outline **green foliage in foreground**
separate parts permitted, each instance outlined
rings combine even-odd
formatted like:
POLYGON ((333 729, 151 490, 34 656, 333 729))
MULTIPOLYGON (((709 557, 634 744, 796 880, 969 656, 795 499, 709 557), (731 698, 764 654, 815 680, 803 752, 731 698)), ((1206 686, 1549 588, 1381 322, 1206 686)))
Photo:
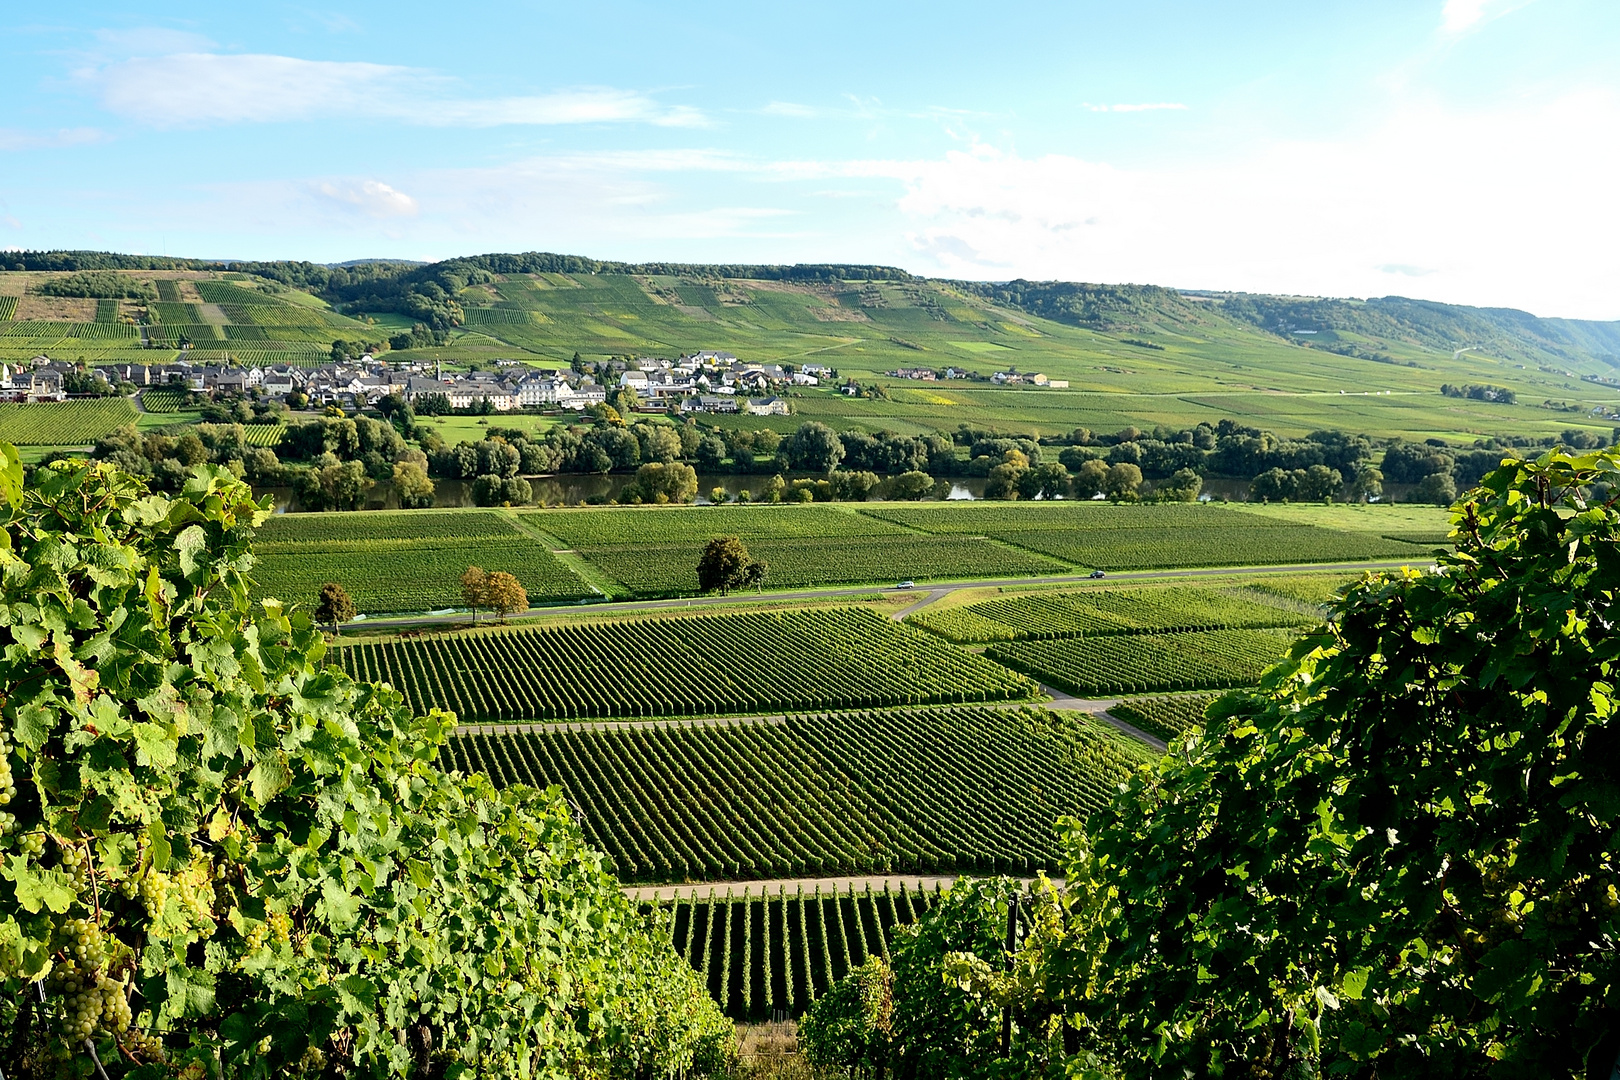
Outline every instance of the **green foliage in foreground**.
POLYGON ((666 938, 637 915, 582 838, 560 794, 445 776, 433 764, 455 722, 442 712, 416 718, 394 692, 355 682, 324 663, 324 640, 304 615, 247 602, 251 527, 267 513, 223 468, 203 467, 176 498, 157 496, 105 464, 52 464, 34 475, 37 486, 5 510, 0 579, 0 730, 6 811, 0 818, 0 1026, 14 1034, 2 1056, 8 1077, 89 1076, 91 1045, 111 1077, 651 1075, 703 1069, 726 1050, 731 1030, 666 938))
POLYGON ((1136 773, 1111 807, 1069 830, 1066 892, 1036 890, 1014 953, 984 947, 987 910, 963 945, 895 952, 887 1031, 854 1009, 843 1014, 853 1052, 883 1044, 888 1063, 903 1066, 934 1044, 952 1048, 932 1076, 1065 1074, 1070 1077, 1339 1076, 1381 1080, 1609 1076, 1620 1050, 1620 909, 1615 860, 1620 812, 1620 727, 1615 718, 1611 606, 1620 583, 1620 511, 1583 502, 1583 488, 1620 479, 1620 455, 1553 456, 1499 470, 1457 510, 1457 552, 1440 557, 1438 573, 1393 572, 1349 587, 1321 631, 1300 640, 1255 692, 1220 699, 1205 726, 1152 769, 1136 773), (1010 1057, 991 1049, 989 1032, 1004 1006, 1015 1021, 1010 1057), (920 958, 933 977, 904 986, 900 971, 920 958), (919 1030, 904 1019, 932 1008, 933 1024, 919 1030))

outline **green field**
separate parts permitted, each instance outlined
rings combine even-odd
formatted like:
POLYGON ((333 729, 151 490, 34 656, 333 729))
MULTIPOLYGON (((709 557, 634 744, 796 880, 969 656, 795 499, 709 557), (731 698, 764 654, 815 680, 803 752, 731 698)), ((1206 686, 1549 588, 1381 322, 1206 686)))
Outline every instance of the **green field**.
POLYGON ((421 511, 277 515, 260 528, 255 549, 258 562, 253 571, 255 594, 313 607, 324 581, 341 583, 362 615, 435 610, 462 605, 459 577, 470 565, 513 574, 526 589, 532 605, 597 597, 597 592, 575 575, 557 557, 518 530, 510 518, 492 511, 429 510, 421 511))
MULTIPOLYGON (((1365 532, 1323 527, 1212 505, 1106 505, 1075 503, 884 504, 880 503, 537 510, 512 512, 478 509, 279 515, 261 531, 260 592, 310 603, 324 580, 344 584, 364 614, 434 610, 459 606, 459 575, 469 564, 512 572, 525 584, 533 603, 568 601, 598 594, 568 568, 570 563, 610 594, 654 597, 696 594, 696 565, 706 542, 720 535, 738 535, 769 568, 767 590, 915 580, 919 582, 1075 575, 1085 568, 1133 569, 1399 558, 1426 560, 1426 548, 1365 532)), ((1220 603, 1258 605, 1269 610, 1234 624, 1229 616, 1188 614, 1188 621, 1130 626, 1139 629, 1226 625, 1292 625, 1277 609, 1290 607, 1286 590, 1275 598, 1230 595, 1220 603)), ((1008 630, 954 628, 971 614, 952 614, 925 610, 918 622, 959 640, 1010 640, 1008 630)), ((1291 611, 1305 615, 1331 595, 1331 584, 1275 576, 1279 586, 1311 590, 1306 598, 1293 598, 1291 611)), ((272 445, 281 428, 261 424, 246 428, 257 444, 272 445)))
POLYGON ((543 730, 503 735, 456 735, 445 752, 446 764, 467 771, 482 771, 497 783, 560 784, 582 814, 591 844, 610 855, 622 880, 664 882, 940 870, 1028 873, 1056 868, 1056 818, 1100 807, 1129 769, 1148 758, 1148 750, 1083 716, 1038 710, 970 708, 795 716, 785 722, 655 727, 624 730, 543 730))
POLYGON ((1454 355, 1454 344, 1420 342, 1394 329, 1381 339, 1348 333, 1292 339, 1226 316, 1211 305, 1172 304, 1132 311, 1127 329, 1060 322, 995 302, 942 280, 796 283, 718 277, 695 268, 693 274, 506 274, 492 287, 469 287, 460 297, 469 323, 448 348, 417 351, 469 363, 518 354, 542 363, 565 363, 577 350, 590 359, 625 354, 664 356, 699 348, 725 349, 749 360, 823 363, 847 377, 888 382, 891 400, 874 402, 809 389, 793 398, 797 413, 845 428, 951 432, 961 422, 1021 433, 1189 426, 1227 416, 1290 436, 1330 427, 1376 435, 1463 440, 1509 432, 1552 434, 1575 425, 1608 435, 1608 424, 1581 415, 1592 404, 1620 404, 1620 391, 1580 380, 1579 375, 1607 373, 1598 358, 1499 337, 1499 350, 1454 355), (1069 390, 987 387, 979 382, 920 384, 881 378, 892 367, 919 365, 937 369, 952 365, 985 375, 1008 366, 1070 381, 1069 390), (1509 406, 1440 396, 1440 383, 1488 382, 1514 388, 1522 404, 1509 406), (1536 405, 1546 399, 1574 403, 1571 414, 1536 405), (1150 351, 1127 343, 1147 337, 1160 347, 1150 351), (1364 348, 1366 358, 1330 350, 1364 348))
MULTIPOLYGON (((802 282, 720 277, 713 268, 693 267, 687 273, 497 273, 495 283, 465 288, 457 298, 467 319, 447 345, 410 350, 396 358, 479 365, 507 357, 555 367, 578 353, 591 360, 624 355, 667 356, 702 348, 729 350, 745 360, 827 364, 844 376, 888 384, 888 400, 853 399, 821 388, 794 392, 799 417, 823 419, 841 429, 950 432, 961 423, 1019 433, 1058 434, 1076 429, 1186 427, 1227 417, 1293 437, 1324 427, 1411 439, 1438 437, 1461 443, 1503 433, 1554 436, 1572 426, 1608 436, 1611 425, 1591 410, 1620 406, 1620 390, 1581 378, 1610 372, 1600 355, 1614 352, 1612 326, 1544 320, 1525 329, 1473 309, 1425 310, 1426 327, 1382 315, 1308 339, 1282 334, 1225 311, 1219 301, 1119 288, 1120 312, 1092 320, 1052 318, 961 284, 921 279, 802 282), (1009 366, 1070 382, 1070 388, 994 387, 984 382, 917 383, 883 377, 890 368, 919 365, 938 370, 952 365, 985 376, 1009 366), (1441 396, 1440 384, 1488 383, 1513 389, 1520 403, 1507 405, 1441 396), (1483 346, 1458 356, 1454 342, 1465 338, 1483 346)), ((146 350, 136 329, 48 310, 0 334, 0 359, 24 359, 41 351, 61 359, 166 361, 188 339, 199 357, 254 363, 316 363, 335 339, 376 340, 411 323, 395 312, 376 312, 371 324, 334 312, 324 300, 242 275, 126 271, 158 285, 161 299, 149 305, 146 350)), ((49 274, 0 272, 0 305, 26 292, 49 274)), ((31 295, 32 312, 50 306, 31 295)))
POLYGON ((170 414, 179 412, 189 404, 192 395, 188 390, 163 387, 155 387, 142 390, 140 394, 140 404, 146 412, 156 414, 170 414))
POLYGON ((0 440, 20 446, 78 446, 91 444, 113 430, 136 421, 136 411, 127 399, 116 397, 95 399, 74 399, 58 402, 0 404, 0 440))
POLYGON ((747 543, 751 556, 769 563, 768 586, 778 588, 858 583, 900 579, 937 580, 982 577, 1010 577, 1067 572, 1064 566, 1040 555, 973 537, 926 537, 842 505, 782 505, 539 511, 522 514, 524 521, 556 538, 637 595, 678 595, 697 591, 696 566, 705 544, 718 535, 737 535, 747 543))
POLYGON ((336 650, 337 661, 356 678, 393 684, 419 713, 433 707, 450 709, 464 722, 705 715, 1016 700, 1034 696, 1033 684, 1005 669, 868 610, 844 607, 779 612, 755 611, 669 618, 632 618, 586 624, 431 636, 393 642, 355 644, 336 650))
POLYGON ((1054 687, 1079 695, 1107 695, 1232 688, 1255 685, 1263 671, 1284 655, 1296 635, 1281 630, 1217 630, 1205 632, 1119 635, 1063 640, 1024 641, 990 646, 984 655, 1054 687))
POLYGON ((1211 694, 1187 694, 1175 696, 1147 698, 1133 698, 1110 707, 1108 711, 1119 719, 1167 740, 1178 738, 1190 729, 1203 726, 1205 710, 1217 695, 1211 694))
POLYGON ((1319 621, 1318 615, 1306 605, 1266 592, 1237 586, 1218 588, 1172 586, 1123 589, 1090 589, 1072 592, 1041 591, 954 607, 926 607, 909 617, 911 622, 957 643, 1053 639, 1112 634, 1239 628, 1303 627, 1319 621))
POLYGON ((1081 567, 1113 570, 1356 561, 1425 557, 1424 548, 1373 533, 1300 524, 1219 504, 1110 505, 1085 502, 1020 503, 966 502, 910 505, 876 504, 863 508, 871 516, 935 534, 982 535, 1081 567))
POLYGON ((662 905, 670 910, 672 942, 678 953, 695 969, 714 1000, 733 1019, 745 1023, 800 1016, 830 985, 873 956, 888 957, 897 928, 915 923, 937 901, 936 892, 923 889, 821 891, 820 886, 808 891, 739 894, 730 889, 717 896, 694 894, 662 905))
POLYGON ((1451 527, 1449 508, 1404 503, 1398 504, 1340 503, 1336 504, 1284 503, 1243 503, 1241 512, 1275 520, 1378 535, 1426 544, 1444 544, 1451 527))

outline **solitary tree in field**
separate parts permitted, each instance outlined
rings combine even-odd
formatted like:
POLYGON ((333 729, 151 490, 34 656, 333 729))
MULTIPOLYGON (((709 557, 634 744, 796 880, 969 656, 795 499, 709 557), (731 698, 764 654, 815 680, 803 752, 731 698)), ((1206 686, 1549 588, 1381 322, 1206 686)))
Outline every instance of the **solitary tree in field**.
POLYGON ((484 580, 484 604, 500 615, 503 622, 509 614, 528 610, 529 601, 525 590, 519 581, 509 573, 497 571, 487 575, 484 580))
POLYGON ((754 588, 761 591, 768 574, 769 568, 767 563, 761 560, 750 560, 744 568, 742 585, 754 588))
POLYGON ((335 635, 339 624, 349 621, 356 615, 356 609, 349 595, 341 584, 334 582, 327 582, 322 585, 314 614, 317 622, 327 624, 335 635))
POLYGON ((487 593, 488 575, 479 567, 471 566, 463 574, 460 580, 463 603, 473 611, 475 623, 479 608, 490 606, 487 601, 487 593))
POLYGON ((697 567, 699 587, 702 592, 718 591, 724 596, 733 588, 762 584, 768 570, 767 564, 752 559, 746 547, 737 536, 727 536, 711 540, 706 547, 697 567))

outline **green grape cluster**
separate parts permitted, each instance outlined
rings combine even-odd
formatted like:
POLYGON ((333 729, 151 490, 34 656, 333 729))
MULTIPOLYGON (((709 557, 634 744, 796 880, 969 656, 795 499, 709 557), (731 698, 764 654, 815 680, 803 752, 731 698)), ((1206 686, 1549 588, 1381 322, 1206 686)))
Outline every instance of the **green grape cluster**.
MULTIPOLYGON (((0 732, 0 807, 9 807, 17 795, 10 759, 10 745, 4 734, 0 732)), ((15 814, 8 809, 0 811, 0 838, 11 836, 18 829, 18 822, 15 814)))
POLYGON ((179 901, 202 937, 209 937, 214 933, 215 871, 212 862, 200 859, 179 872, 175 877, 179 901))
POLYGON ((141 879, 138 887, 139 895, 151 919, 156 920, 161 918, 171 885, 169 878, 164 874, 154 869, 149 869, 141 879))
POLYGON ((82 887, 88 883, 90 872, 88 855, 81 847, 75 844, 67 843, 62 846, 61 858, 62 868, 73 874, 76 884, 82 887))
POLYGON ((25 834, 19 839, 19 846, 24 854, 32 858, 37 858, 43 854, 45 849, 45 836, 43 832, 36 831, 25 834))
POLYGON ((67 1042, 76 1042, 90 1038, 99 1030, 122 1033, 127 1031, 133 1019, 124 983, 109 976, 105 970, 97 971, 82 966, 71 957, 53 968, 47 980, 48 988, 60 996, 65 1011, 61 1021, 61 1034, 67 1042))
POLYGON ((137 1031, 133 1031, 124 1035, 119 1042, 122 1047, 134 1060, 153 1062, 165 1060, 165 1048, 160 1039, 148 1033, 137 1031))
POLYGON ((94 970, 103 967, 106 961, 106 954, 100 926, 95 922, 81 917, 65 921, 59 928, 56 935, 58 945, 81 969, 94 970))

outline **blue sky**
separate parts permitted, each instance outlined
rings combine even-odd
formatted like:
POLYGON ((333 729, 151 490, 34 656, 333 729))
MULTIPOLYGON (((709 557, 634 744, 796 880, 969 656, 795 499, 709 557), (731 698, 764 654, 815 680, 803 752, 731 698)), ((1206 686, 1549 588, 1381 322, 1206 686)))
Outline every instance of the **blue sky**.
POLYGON ((1408 295, 1588 318, 1620 318, 1620 7, 1611 0, 1321 0, 1284 2, 675 4, 514 2, 208 5, 167 2, 20 5, 0 18, 7 107, 0 114, 0 247, 78 247, 230 258, 440 257, 489 251, 542 249, 633 260, 883 262, 930 274, 987 279, 1019 276, 1331 295, 1408 295))

